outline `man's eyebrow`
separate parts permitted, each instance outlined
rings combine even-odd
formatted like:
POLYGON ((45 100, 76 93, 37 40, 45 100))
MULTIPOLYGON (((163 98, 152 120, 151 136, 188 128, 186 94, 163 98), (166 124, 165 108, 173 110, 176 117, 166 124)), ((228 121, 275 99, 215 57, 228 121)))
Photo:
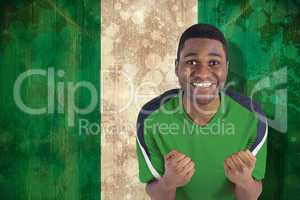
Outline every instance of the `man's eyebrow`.
POLYGON ((197 53, 191 52, 189 54, 188 52, 185 56, 184 54, 184 57, 194 56, 197 56, 197 53))
POLYGON ((218 53, 212 52, 207 55, 213 56, 222 57, 219 53, 218 53))

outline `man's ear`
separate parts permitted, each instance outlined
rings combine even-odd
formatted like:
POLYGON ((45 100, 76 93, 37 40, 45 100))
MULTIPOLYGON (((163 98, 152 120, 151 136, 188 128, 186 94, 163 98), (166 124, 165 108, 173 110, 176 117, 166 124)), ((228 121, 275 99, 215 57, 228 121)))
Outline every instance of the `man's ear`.
POLYGON ((178 59, 175 59, 175 73, 178 78, 178 71, 179 63, 178 59))

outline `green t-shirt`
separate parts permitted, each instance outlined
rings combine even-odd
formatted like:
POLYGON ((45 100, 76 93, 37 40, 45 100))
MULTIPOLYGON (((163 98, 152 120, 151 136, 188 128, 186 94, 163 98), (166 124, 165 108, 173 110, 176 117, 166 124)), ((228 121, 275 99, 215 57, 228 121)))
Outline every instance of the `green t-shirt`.
POLYGON ((234 186, 226 177, 224 171, 224 160, 229 156, 241 150, 248 149, 256 156, 256 165, 253 171, 253 177, 257 180, 263 179, 265 174, 267 147, 267 122, 262 114, 259 107, 251 102, 249 98, 232 91, 221 92, 221 103, 218 110, 208 124, 201 126, 193 122, 184 110, 182 103, 182 95, 183 93, 181 89, 174 89, 166 92, 150 101, 144 105, 139 114, 137 122, 137 153, 139 168, 139 178, 141 182, 147 183, 160 178, 164 173, 164 156, 174 149, 179 151, 190 157, 195 163, 195 172, 190 182, 184 186, 176 189, 176 200, 191 200, 195 199, 216 200, 234 199, 234 186))

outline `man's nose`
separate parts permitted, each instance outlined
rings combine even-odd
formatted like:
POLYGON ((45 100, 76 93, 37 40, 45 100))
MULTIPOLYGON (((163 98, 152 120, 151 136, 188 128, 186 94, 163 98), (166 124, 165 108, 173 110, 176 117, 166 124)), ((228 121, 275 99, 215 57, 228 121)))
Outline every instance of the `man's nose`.
POLYGON ((193 72, 194 74, 195 75, 201 77, 205 77, 209 75, 210 75, 211 72, 210 67, 205 64, 203 64, 199 63, 195 68, 193 72))

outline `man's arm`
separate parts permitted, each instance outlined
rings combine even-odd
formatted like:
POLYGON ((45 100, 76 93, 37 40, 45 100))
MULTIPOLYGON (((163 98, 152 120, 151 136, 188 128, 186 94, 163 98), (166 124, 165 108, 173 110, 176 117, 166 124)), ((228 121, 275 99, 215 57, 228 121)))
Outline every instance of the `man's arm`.
POLYGON ((252 178, 253 179, 243 185, 235 185, 235 195, 237 200, 256 200, 260 195, 262 191, 262 185, 261 181, 256 181, 252 178))
POLYGON ((176 195, 176 188, 171 188, 167 187, 163 179, 164 178, 157 180, 156 180, 152 182, 147 184, 146 187, 146 191, 149 196, 150 196, 152 200, 174 200, 176 195))
POLYGON ((174 150, 167 154, 164 159, 165 161, 165 172, 162 178, 154 181, 146 185, 146 191, 152 200, 174 200, 176 195, 176 188, 184 185, 188 183, 192 177, 195 171, 194 166, 194 162, 190 158, 179 152, 174 150))

